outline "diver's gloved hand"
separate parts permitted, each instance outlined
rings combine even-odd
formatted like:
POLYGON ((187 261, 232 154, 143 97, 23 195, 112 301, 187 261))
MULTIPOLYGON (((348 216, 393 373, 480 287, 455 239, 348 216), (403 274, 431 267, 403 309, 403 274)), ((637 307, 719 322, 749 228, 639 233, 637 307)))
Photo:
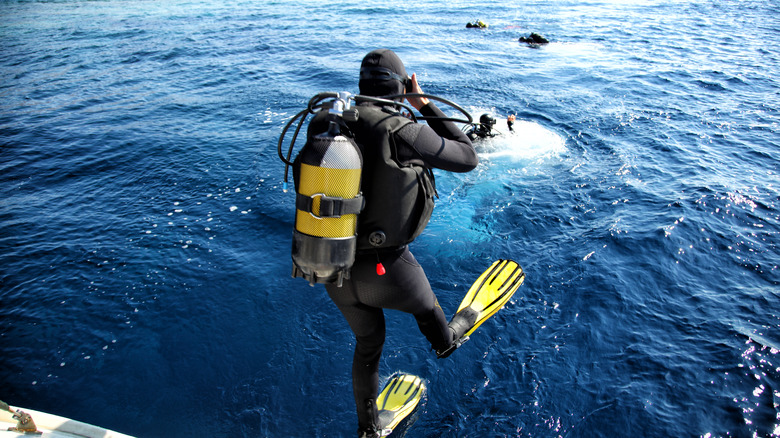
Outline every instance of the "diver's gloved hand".
MULTIPOLYGON (((407 97, 406 99, 413 107, 419 111, 421 108, 430 103, 429 99, 422 97, 407 97)), ((418 82, 417 83, 416 73, 413 73, 411 77, 411 89, 409 93, 423 94, 423 92, 418 82)))

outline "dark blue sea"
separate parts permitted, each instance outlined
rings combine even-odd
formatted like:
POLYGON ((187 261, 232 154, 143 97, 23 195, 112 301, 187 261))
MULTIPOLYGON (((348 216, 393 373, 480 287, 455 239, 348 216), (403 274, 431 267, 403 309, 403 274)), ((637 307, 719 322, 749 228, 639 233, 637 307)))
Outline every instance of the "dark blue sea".
POLYGON ((476 116, 517 114, 516 130, 481 144, 479 168, 467 174, 437 173, 439 200, 429 228, 412 246, 449 316, 473 280, 496 258, 513 258, 524 267, 528 279, 507 305, 448 360, 436 360, 410 315, 388 311, 388 337, 380 370, 383 380, 399 370, 422 375, 430 390, 407 437, 779 437, 780 425, 780 7, 774 0, 394 1, 105 0, 101 1, 2 1, 0 13, 0 401, 81 420, 140 437, 349 437, 356 429, 350 377, 354 341, 349 328, 322 288, 290 277, 294 196, 281 190, 284 170, 276 146, 283 127, 319 91, 356 92, 360 60, 370 49, 395 49, 426 92, 454 101, 476 116), (551 42, 535 49, 517 39, 535 31, 551 42), (488 29, 466 29, 477 18, 489 23, 488 29))

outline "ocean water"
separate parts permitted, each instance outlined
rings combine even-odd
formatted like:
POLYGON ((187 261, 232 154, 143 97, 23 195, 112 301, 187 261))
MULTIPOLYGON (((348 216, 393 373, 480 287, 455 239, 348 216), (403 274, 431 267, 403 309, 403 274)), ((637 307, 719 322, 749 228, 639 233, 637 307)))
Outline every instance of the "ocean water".
POLYGON ((282 191, 283 168, 275 151, 282 128, 317 92, 357 90, 357 75, 362 55, 380 46, 395 49, 427 92, 455 101, 473 114, 517 115, 517 131, 480 144, 480 166, 469 174, 436 173, 440 199, 428 230, 413 245, 446 312, 451 315, 473 279, 496 258, 511 258, 523 265, 528 277, 509 304, 450 358, 436 361, 409 315, 387 311, 388 337, 381 367, 383 379, 400 370, 423 376, 430 390, 408 437, 780 437, 780 177, 780 51, 780 7, 771 0, 618 0, 394 2, 107 0, 103 1, 3 1, 0 8, 0 400, 89 422, 141 437, 254 437, 353 436, 356 427, 350 380, 353 340, 350 330, 322 288, 289 278, 293 196, 282 191), (552 42, 536 49, 517 41, 534 31, 552 42), (479 18, 491 25, 487 30, 466 29, 465 24, 479 18))

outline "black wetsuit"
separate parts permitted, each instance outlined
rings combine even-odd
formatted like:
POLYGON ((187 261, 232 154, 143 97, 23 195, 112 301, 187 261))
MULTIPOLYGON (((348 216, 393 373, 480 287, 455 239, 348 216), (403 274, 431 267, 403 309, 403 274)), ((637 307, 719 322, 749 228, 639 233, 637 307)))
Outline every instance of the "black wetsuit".
MULTIPOLYGON (((353 362, 353 388, 357 409, 360 430, 369 430, 377 426, 376 398, 378 394, 378 379, 379 363, 385 339, 385 322, 383 308, 398 310, 414 315, 421 331, 435 350, 443 350, 452 343, 452 331, 423 270, 409 250, 407 245, 395 248, 359 251, 351 271, 351 278, 340 287, 330 284, 326 285, 327 292, 345 317, 356 337, 356 344, 353 362), (387 272, 383 275, 377 275, 377 262, 382 264, 387 272)), ((466 135, 451 122, 430 119, 427 124, 407 124, 395 134, 398 160, 404 164, 412 162, 430 167, 456 172, 466 172, 475 168, 478 161, 474 148, 466 135)), ((432 103, 420 109, 423 115, 446 117, 432 103)))
POLYGON ((490 127, 486 127, 480 124, 481 125, 476 125, 469 130, 466 134, 471 141, 484 138, 493 137, 497 136, 500 133, 497 131, 493 131, 490 127))

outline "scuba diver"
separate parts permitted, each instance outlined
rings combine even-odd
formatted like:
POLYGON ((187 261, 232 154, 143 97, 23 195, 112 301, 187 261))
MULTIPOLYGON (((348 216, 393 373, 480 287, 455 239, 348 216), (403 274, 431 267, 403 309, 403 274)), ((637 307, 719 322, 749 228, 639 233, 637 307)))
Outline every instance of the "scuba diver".
MULTIPOLYGON (((361 190, 365 204, 357 219, 357 249, 354 262, 348 275, 339 280, 341 285, 331 282, 324 284, 327 292, 348 323, 356 338, 352 369, 353 389, 358 419, 358 434, 362 437, 377 437, 383 431, 378 417, 377 398, 379 386, 379 365, 385 339, 385 318, 383 309, 399 310, 413 315, 422 333, 440 357, 446 357, 460 338, 474 325, 476 317, 455 317, 449 324, 424 271, 407 246, 424 230, 432 214, 435 192, 432 168, 455 172, 469 172, 478 165, 477 153, 466 134, 446 118, 445 114, 426 97, 405 95, 409 93, 423 94, 415 74, 409 77, 400 58, 390 49, 378 49, 367 54, 361 64, 359 87, 361 96, 392 97, 392 101, 363 101, 357 107, 359 119, 340 122, 342 131, 349 131, 362 153, 361 190), (401 114, 393 103, 405 100, 427 118, 428 124, 415 123, 401 114)), ((310 138, 328 129, 327 111, 321 111, 311 122, 307 131, 310 138)))
MULTIPOLYGON (((489 114, 485 113, 480 116, 479 123, 473 123, 470 125, 466 125, 468 129, 466 133, 470 140, 474 141, 481 138, 491 138, 501 134, 501 132, 495 129, 496 119, 489 114)), ((507 118, 507 123, 509 131, 513 131, 513 125, 516 119, 515 115, 509 115, 507 118)))
POLYGON ((475 21, 467 23, 465 28, 476 28, 485 29, 489 27, 489 25, 481 20, 475 20, 475 21))
MULTIPOLYGON (((385 340, 385 308, 410 313, 438 358, 445 358, 466 342, 478 327, 506 304, 526 278, 518 262, 506 259, 496 260, 474 281, 449 323, 423 269, 407 247, 422 233, 431 217, 437 195, 433 169, 460 172, 472 171, 478 164, 477 153, 467 134, 453 122, 475 125, 471 116, 456 104, 436 96, 423 94, 415 74, 409 77, 400 58, 392 50, 382 49, 369 52, 361 62, 358 96, 345 92, 316 94, 305 109, 292 118, 283 129, 278 144, 279 157, 286 166, 283 190, 287 191, 288 171, 292 167, 295 186, 295 225, 292 242, 293 277, 302 277, 312 286, 321 282, 349 325, 356 339, 352 367, 352 382, 360 437, 387 436, 413 413, 426 389, 422 378, 401 372, 389 380, 379 395, 379 365, 385 340), (296 138, 308 114, 316 114, 307 127, 307 141, 294 160, 290 161, 296 138), (439 100, 465 114, 466 120, 447 117, 432 101, 439 100), (296 120, 300 120, 286 156, 281 152, 285 135, 296 120)), ((511 131, 514 115, 507 119, 511 131)))

